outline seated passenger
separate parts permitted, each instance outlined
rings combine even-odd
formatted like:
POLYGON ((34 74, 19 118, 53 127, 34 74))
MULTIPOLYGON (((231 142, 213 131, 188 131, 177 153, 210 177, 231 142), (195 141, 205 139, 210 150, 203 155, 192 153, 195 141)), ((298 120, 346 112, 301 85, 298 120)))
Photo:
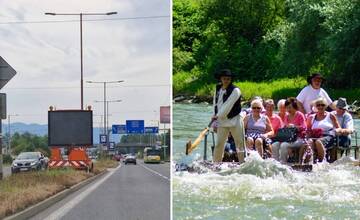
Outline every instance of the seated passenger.
POLYGON ((285 119, 285 117, 287 113, 286 114, 285 101, 287 100, 283 99, 280 99, 277 104, 278 112, 279 110, 278 114, 279 116, 282 120, 283 122, 285 119))
POLYGON ((292 142, 276 142, 272 145, 273 149, 273 155, 275 159, 283 163, 287 162, 289 156, 293 156, 293 150, 301 147, 305 145, 304 136, 304 132, 306 129, 306 122, 304 114, 298 110, 298 103, 296 99, 292 97, 293 98, 289 98, 285 101, 285 105, 288 115, 287 113, 284 119, 284 127, 297 127, 297 137, 296 141, 292 142))
POLYGON ((339 130, 338 134, 337 132, 338 138, 337 142, 338 146, 344 147, 346 148, 350 146, 351 142, 351 135, 354 131, 354 123, 353 119, 351 115, 348 111, 348 107, 347 102, 345 98, 339 98, 336 102, 335 100, 336 109, 333 113, 336 117, 339 123, 341 130, 339 130))
POLYGON ((273 99, 267 99, 264 103, 264 105, 266 113, 265 113, 270 120, 272 126, 274 131, 274 135, 271 136, 271 138, 275 136, 276 136, 278 129, 282 128, 283 126, 283 122, 281 118, 273 112, 274 110, 274 103, 273 99))
POLYGON ((271 157, 271 140, 270 138, 274 133, 271 123, 269 119, 266 115, 260 113, 263 108, 262 102, 258 100, 251 101, 251 113, 247 115, 244 119, 244 123, 246 138, 246 145, 248 150, 252 150, 256 149, 262 158, 265 150, 267 157, 271 157))
POLYGON ((320 97, 314 101, 314 105, 317 109, 317 113, 309 116, 307 120, 307 126, 308 130, 312 131, 310 136, 313 142, 313 150, 317 152, 317 158, 316 158, 318 162, 322 162, 325 157, 325 150, 333 146, 334 142, 335 133, 340 130, 341 130, 339 124, 335 115, 329 112, 324 111, 328 105, 328 102, 324 98, 320 97), (314 133, 320 133, 315 137, 314 133))

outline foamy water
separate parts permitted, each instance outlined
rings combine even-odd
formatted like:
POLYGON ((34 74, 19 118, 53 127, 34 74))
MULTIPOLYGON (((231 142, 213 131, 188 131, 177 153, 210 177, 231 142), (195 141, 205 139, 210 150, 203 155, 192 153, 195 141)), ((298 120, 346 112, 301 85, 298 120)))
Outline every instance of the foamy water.
MULTIPOLYGON (((180 116, 182 111, 197 110, 198 114, 190 125, 192 130, 200 130, 203 125, 196 125, 197 121, 204 121, 209 116, 204 113, 210 107, 201 105, 175 106, 174 119, 174 152, 176 161, 195 165, 203 173, 173 172, 173 213, 174 219, 266 219, 360 219, 360 168, 354 165, 354 159, 350 157, 344 157, 332 164, 325 163, 314 165, 313 172, 307 173, 295 171, 271 159, 264 160, 256 154, 251 154, 244 164, 231 169, 224 167, 218 172, 214 172, 196 163, 201 157, 201 150, 197 149, 192 156, 184 156, 184 145, 178 143, 185 143, 190 133, 185 129, 189 124, 189 120, 185 120, 189 115, 184 116, 183 124, 177 127, 176 120, 182 123, 181 119, 176 119, 176 115, 180 116)), ((358 120, 355 126, 359 126, 358 120)))

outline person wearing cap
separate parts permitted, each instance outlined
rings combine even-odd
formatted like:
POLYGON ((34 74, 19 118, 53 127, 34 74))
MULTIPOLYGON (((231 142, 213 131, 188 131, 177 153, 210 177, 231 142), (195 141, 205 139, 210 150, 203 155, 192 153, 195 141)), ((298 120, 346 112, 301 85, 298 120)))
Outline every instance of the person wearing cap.
POLYGON ((301 91, 296 98, 297 98, 300 111, 305 114, 308 114, 312 112, 314 106, 311 105, 314 100, 322 96, 325 100, 328 107, 329 106, 333 109, 335 109, 335 106, 333 104, 331 99, 327 93, 321 86, 325 79, 324 78, 320 73, 315 73, 313 74, 307 78, 308 85, 301 90, 301 91))
MULTIPOLYGON (((311 137, 313 145, 313 149, 317 152, 317 161, 322 162, 325 157, 325 153, 326 149, 331 148, 335 143, 334 138, 336 133, 338 133, 341 129, 337 119, 335 115, 330 112, 324 111, 328 105, 326 98, 321 97, 313 101, 313 105, 316 107, 317 111, 315 114, 310 115, 307 119, 307 129, 312 133, 311 137), (321 133, 319 137, 314 137, 314 133, 321 133), (318 130, 320 132, 314 132, 318 130)), ((303 155, 300 156, 303 157, 303 155)))
POLYGON ((234 75, 231 71, 227 69, 223 69, 215 75, 220 82, 216 87, 213 103, 214 103, 214 115, 211 120, 217 120, 217 138, 216 145, 214 149, 213 162, 221 162, 223 158, 225 143, 227 139, 230 131, 234 139, 239 162, 244 162, 244 158, 245 152, 244 153, 245 140, 243 120, 240 115, 241 109, 241 92, 239 88, 235 86, 232 82, 234 75))
POLYGON ((336 107, 336 109, 333 113, 336 117, 338 121, 341 128, 337 134, 338 136, 338 145, 342 147, 349 147, 351 143, 351 135, 354 131, 354 123, 353 119, 351 115, 348 111, 349 106, 348 105, 346 99, 341 97, 342 98, 340 98, 334 102, 336 107))

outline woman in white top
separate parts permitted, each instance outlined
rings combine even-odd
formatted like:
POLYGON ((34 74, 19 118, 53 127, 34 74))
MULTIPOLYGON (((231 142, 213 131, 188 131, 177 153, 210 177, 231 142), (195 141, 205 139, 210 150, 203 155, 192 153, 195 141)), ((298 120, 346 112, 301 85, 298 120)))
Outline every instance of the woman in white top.
POLYGON ((313 148, 317 153, 317 158, 318 162, 322 162, 325 156, 325 149, 326 149, 334 145, 334 140, 335 134, 340 128, 339 124, 336 117, 331 113, 325 111, 327 105, 327 101, 322 97, 314 100, 314 105, 317 109, 317 113, 309 116, 307 122, 307 128, 312 131, 313 135, 312 134, 313 144, 313 148), (313 138, 314 133, 321 133, 319 138, 313 138))
POLYGON ((299 102, 298 101, 299 109, 303 114, 308 114, 312 112, 313 108, 312 104, 314 100, 320 97, 323 97, 325 101, 327 106, 329 106, 329 104, 332 109, 336 109, 331 99, 327 93, 323 88, 321 88, 322 83, 324 80, 323 76, 319 73, 315 73, 313 74, 307 78, 307 81, 309 85, 302 89, 298 96, 296 98, 299 102))

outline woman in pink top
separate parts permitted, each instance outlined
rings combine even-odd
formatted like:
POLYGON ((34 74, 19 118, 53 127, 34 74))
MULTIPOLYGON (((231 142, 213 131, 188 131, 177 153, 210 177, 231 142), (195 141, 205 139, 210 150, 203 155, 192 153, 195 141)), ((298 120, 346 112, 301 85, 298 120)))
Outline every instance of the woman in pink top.
POLYGON ((306 129, 306 122, 304 114, 299 111, 298 110, 298 104, 296 99, 292 97, 288 98, 285 102, 285 106, 288 114, 284 117, 284 127, 296 127, 298 131, 297 138, 298 139, 294 142, 283 142, 281 143, 277 142, 273 144, 273 152, 274 158, 279 160, 283 163, 286 163, 289 155, 291 156, 294 149, 298 149, 306 144, 304 140, 304 135, 303 135, 306 129))
POLYGON ((273 99, 267 99, 264 104, 266 106, 264 106, 265 108, 267 117, 269 118, 274 131, 274 135, 271 135, 273 136, 269 138, 271 138, 276 136, 278 129, 283 127, 283 122, 281 118, 277 115, 273 113, 274 109, 274 103, 273 99))

